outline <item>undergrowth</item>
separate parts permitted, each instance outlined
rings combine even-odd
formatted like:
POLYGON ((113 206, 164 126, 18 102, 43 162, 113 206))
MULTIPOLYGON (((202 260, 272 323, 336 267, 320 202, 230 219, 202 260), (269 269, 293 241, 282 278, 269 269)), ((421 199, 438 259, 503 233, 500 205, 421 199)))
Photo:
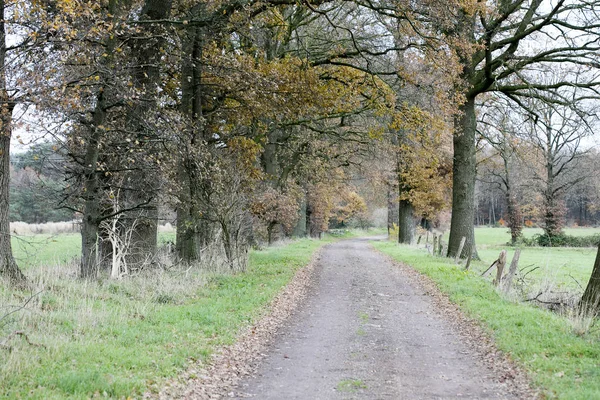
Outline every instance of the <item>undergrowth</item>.
POLYGON ((556 235, 550 235, 543 233, 545 234, 537 234, 530 238, 521 237, 520 241, 523 245, 530 246, 553 247, 597 247, 600 243, 600 234, 596 234, 587 236, 577 236, 565 234, 564 233, 556 235))

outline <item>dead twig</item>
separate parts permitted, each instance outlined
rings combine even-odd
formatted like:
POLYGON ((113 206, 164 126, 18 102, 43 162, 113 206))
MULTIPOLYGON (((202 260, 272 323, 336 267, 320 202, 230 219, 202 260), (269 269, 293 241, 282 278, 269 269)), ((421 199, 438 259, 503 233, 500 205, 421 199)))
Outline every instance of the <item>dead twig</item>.
POLYGON ((577 285, 581 290, 585 290, 584 289, 577 279, 575 278, 569 273, 569 275, 568 275, 577 285))
POLYGON ((42 344, 33 343, 29 338, 27 334, 23 331, 14 331, 3 340, 0 344, 0 348, 6 349, 10 352, 12 351, 12 347, 7 344, 11 339, 17 336, 19 336, 23 338, 30 346, 34 347, 38 347, 46 349, 46 346, 42 344))
POLYGON ((527 266, 522 269, 519 271, 519 275, 521 275, 521 281, 524 281, 527 276, 528 275, 534 271, 540 268, 539 266, 535 266, 534 264, 527 266), (523 273, 524 270, 530 267, 535 267, 525 273, 523 273))
MULTIPOLYGON (((31 300, 40 294, 45 290, 43 289, 42 289, 28 298, 25 303, 19 306, 13 306, 17 308, 16 309, 7 313, 0 318, 0 322, 4 321, 9 316, 22 310, 26 307, 31 300)), ((0 327, 2 326, 4 325, 0 325, 0 327)))
POLYGON ((498 260, 495 260, 481 275, 482 277, 486 275, 498 262, 498 260))

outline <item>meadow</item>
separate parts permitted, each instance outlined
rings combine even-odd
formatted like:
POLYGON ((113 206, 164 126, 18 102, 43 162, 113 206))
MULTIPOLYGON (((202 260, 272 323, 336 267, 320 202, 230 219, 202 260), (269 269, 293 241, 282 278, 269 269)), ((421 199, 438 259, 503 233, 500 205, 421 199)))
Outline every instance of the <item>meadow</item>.
MULTIPOLYGON (((541 289, 559 292, 582 293, 589 279, 597 252, 596 248, 540 247, 521 247, 519 267, 523 274, 528 272, 527 277, 531 286, 539 285, 541 289)), ((512 260, 516 248, 509 245, 510 235, 508 228, 477 227, 475 231, 477 248, 478 253, 481 259, 481 263, 474 263, 473 267, 475 271, 483 272, 498 256, 501 250, 507 250, 507 261, 512 260)), ((589 236, 600 233, 600 228, 566 228, 566 234, 576 236, 589 236)), ((523 233, 525 237, 530 238, 537 234, 541 234, 543 230, 536 228, 526 228, 523 233)), ((447 243, 448 233, 445 233, 442 240, 447 243)))

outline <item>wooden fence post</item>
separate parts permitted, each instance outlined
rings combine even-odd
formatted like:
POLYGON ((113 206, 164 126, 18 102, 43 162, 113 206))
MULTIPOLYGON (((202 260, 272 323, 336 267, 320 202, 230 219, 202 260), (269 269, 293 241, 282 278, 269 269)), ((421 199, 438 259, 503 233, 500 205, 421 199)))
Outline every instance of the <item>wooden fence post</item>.
POLYGON ((433 248, 432 253, 435 257, 437 250, 437 240, 438 238, 436 234, 434 234, 433 237, 433 248))
POLYGON ((465 271, 468 271, 470 267, 470 265, 472 258, 472 254, 474 253, 470 252, 468 257, 467 260, 465 268, 465 271))
POLYGON ((497 268, 497 271, 496 278, 493 283, 496 287, 499 285, 501 281, 502 275, 506 262, 506 257, 507 253, 506 250, 502 250, 500 254, 496 264, 497 268))
POLYGON ((462 254, 463 249, 466 242, 466 237, 462 237, 458 250, 458 251, 455 257, 455 263, 458 263, 462 254))
POLYGON ((508 274, 503 278, 503 292, 508 293, 512 285, 514 276, 515 276, 519 261, 521 249, 516 249, 515 253, 511 262, 508 274))

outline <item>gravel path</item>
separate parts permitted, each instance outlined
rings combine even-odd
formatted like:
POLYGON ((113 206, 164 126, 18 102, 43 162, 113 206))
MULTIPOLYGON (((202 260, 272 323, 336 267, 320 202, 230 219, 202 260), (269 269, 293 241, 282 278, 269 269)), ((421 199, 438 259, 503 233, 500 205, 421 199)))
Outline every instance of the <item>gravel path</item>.
POLYGON ((460 398, 483 399, 509 399, 534 397, 522 375, 505 358, 497 353, 483 335, 433 288, 413 271, 394 263, 371 248, 365 238, 339 242, 325 247, 316 263, 306 299, 297 311, 271 339, 264 358, 257 366, 254 374, 241 380, 228 396, 235 398, 278 399, 433 399, 460 398))

